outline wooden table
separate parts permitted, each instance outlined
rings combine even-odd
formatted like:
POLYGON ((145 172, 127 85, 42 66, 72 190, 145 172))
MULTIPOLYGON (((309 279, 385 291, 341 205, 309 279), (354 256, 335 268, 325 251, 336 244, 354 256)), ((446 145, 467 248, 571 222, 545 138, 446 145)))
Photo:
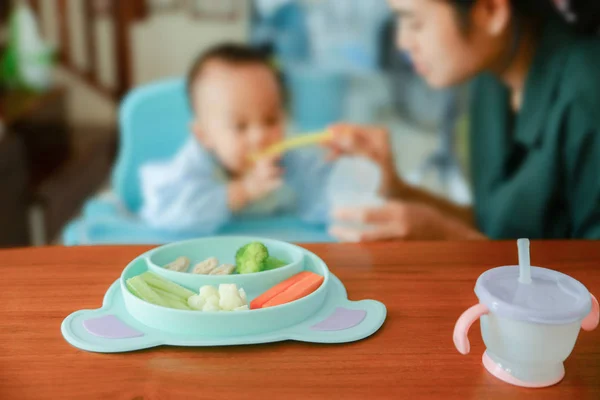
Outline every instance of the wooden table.
MULTIPOLYGON (((0 318, 0 399, 288 399, 376 399, 383 398, 406 399, 600 399, 600 332, 582 332, 574 352, 566 363, 567 374, 563 382, 553 388, 530 390, 509 386, 490 376, 480 364, 484 349, 477 324, 471 332, 472 352, 467 356, 460 356, 452 344, 452 332, 456 318, 476 301, 473 290, 476 278, 489 267, 516 263, 516 246, 514 242, 472 243, 433 243, 306 246, 321 256, 345 284, 351 299, 375 298, 388 306, 388 320, 375 336, 361 342, 344 345, 317 345, 291 342, 234 348, 158 348, 134 353, 109 355, 88 353, 72 347, 63 340, 60 331, 61 320, 74 310, 99 307, 105 292, 131 258, 148 249, 144 247, 79 248, 49 248, 0 251, 0 318)), ((582 281, 593 293, 600 294, 600 242, 533 242, 533 263, 565 272, 582 281)))

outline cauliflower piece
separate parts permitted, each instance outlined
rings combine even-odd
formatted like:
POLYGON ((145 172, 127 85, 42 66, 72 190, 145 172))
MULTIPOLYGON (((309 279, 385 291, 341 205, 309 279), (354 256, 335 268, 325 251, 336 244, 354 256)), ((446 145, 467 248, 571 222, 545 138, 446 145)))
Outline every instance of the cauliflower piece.
POLYGON ((219 305, 221 309, 227 311, 231 311, 241 306, 245 305, 242 299, 238 290, 237 285, 233 284, 220 284, 219 287, 219 294, 220 298, 219 305))
POLYGON ((186 272, 190 264, 190 260, 186 257, 183 257, 183 256, 178 258, 174 261, 164 266, 165 269, 178 272, 186 272))
POLYGON ((212 296, 217 296, 218 299, 219 294, 218 290, 214 287, 210 285, 206 285, 206 286, 201 287, 199 291, 199 295, 205 299, 205 300, 212 296))
POLYGON ((190 308, 197 310, 202 311, 206 303, 205 298, 199 295, 195 295, 188 298, 187 302, 190 308))
POLYGON ((199 294, 188 298, 188 304, 192 309, 204 311, 238 311, 249 310, 246 292, 242 288, 238 288, 236 284, 221 284, 218 289, 212 286, 208 285, 202 287, 199 294))
POLYGON ((195 265, 195 266, 192 272, 195 274, 202 274, 207 275, 211 273, 212 271, 216 269, 219 263, 218 259, 214 257, 205 260, 195 265))
POLYGON ((247 295, 244 289, 242 288, 241 288, 238 290, 240 297, 244 303, 244 304, 248 304, 247 295))
POLYGON ((215 305, 219 305, 220 298, 218 293, 217 295, 212 295, 204 299, 207 304, 209 303, 215 305))
POLYGON ((210 312, 221 311, 217 303, 217 305, 210 303, 207 302, 204 306, 202 310, 204 312, 210 312))

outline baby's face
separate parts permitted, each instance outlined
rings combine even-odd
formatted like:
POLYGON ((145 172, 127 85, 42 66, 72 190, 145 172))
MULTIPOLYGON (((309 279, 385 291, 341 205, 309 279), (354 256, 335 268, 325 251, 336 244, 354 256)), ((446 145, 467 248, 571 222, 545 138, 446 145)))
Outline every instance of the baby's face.
POLYGON ((249 168, 250 164, 249 156, 283 139, 285 120, 281 90, 275 77, 269 69, 260 65, 232 66, 222 63, 214 62, 207 66, 195 84, 194 93, 196 120, 194 124, 194 133, 204 146, 215 154, 228 171, 234 175, 239 175, 249 168))

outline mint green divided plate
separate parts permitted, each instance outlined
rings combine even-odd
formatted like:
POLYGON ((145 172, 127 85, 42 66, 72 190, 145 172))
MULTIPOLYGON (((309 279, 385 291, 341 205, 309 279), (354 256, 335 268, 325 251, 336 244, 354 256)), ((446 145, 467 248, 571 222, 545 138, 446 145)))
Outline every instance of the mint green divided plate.
POLYGON ((363 339, 375 333, 382 325, 386 316, 386 308, 382 303, 372 300, 348 301, 346 290, 340 280, 330 273, 325 263, 314 254, 297 246, 282 242, 257 238, 231 237, 214 237, 175 243, 154 249, 134 259, 124 270, 120 279, 112 284, 105 296, 102 308, 95 310, 81 310, 70 315, 62 322, 61 331, 66 340, 74 346, 87 351, 107 353, 132 351, 164 345, 183 346, 222 346, 255 344, 292 340, 319 343, 344 343, 363 339), (149 270, 196 292, 204 285, 218 285, 222 283, 235 283, 246 291, 250 301, 268 289, 303 270, 308 270, 324 276, 324 282, 315 292, 299 300, 279 306, 256 310, 233 312, 205 312, 169 309, 148 303, 131 294, 125 285, 125 280, 149 270), (210 276, 169 271, 159 267, 183 255, 192 260, 190 270, 195 263, 214 256, 222 263, 232 263, 237 249, 251 241, 261 241, 267 246, 271 255, 289 261, 290 264, 276 270, 244 275, 210 276))

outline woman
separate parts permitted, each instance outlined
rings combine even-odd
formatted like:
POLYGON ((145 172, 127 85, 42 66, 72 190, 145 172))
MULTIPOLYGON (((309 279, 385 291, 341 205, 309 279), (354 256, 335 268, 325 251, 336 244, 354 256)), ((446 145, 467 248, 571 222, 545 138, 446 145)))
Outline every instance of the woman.
POLYGON ((336 219, 343 221, 367 223, 373 227, 366 231, 339 227, 332 228, 332 234, 345 241, 366 241, 396 239, 475 239, 487 237, 498 239, 522 237, 539 238, 600 238, 600 72, 600 38, 589 33, 600 24, 593 24, 599 2, 582 1, 582 15, 566 0, 555 0, 562 12, 562 21, 553 11, 548 0, 388 0, 402 21, 399 36, 399 46, 410 53, 417 71, 433 87, 442 88, 473 79, 471 115, 471 161, 475 204, 473 208, 461 207, 404 183, 396 174, 387 132, 381 129, 341 124, 331 128, 337 138, 329 144, 334 157, 343 154, 360 154, 368 156, 382 167, 385 177, 384 192, 391 200, 385 206, 375 209, 342 209, 336 211, 336 219), (580 22, 586 33, 581 33, 566 25, 565 20, 580 22))

